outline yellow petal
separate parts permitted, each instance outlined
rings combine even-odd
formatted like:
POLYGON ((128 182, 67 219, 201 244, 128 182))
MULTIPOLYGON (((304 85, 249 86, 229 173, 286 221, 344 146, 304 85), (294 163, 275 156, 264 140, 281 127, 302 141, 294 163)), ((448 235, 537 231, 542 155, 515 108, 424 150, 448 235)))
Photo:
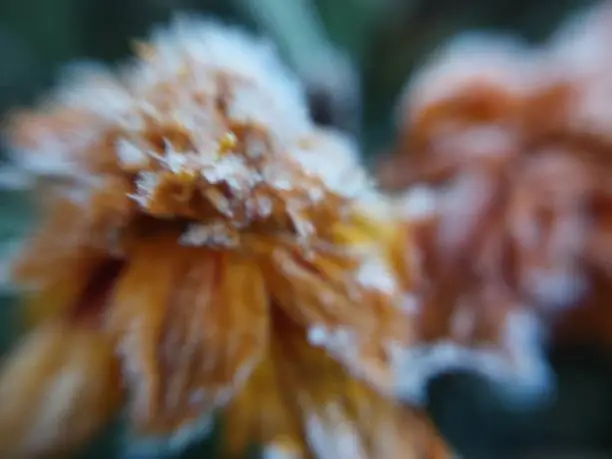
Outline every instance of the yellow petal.
POLYGON ((16 349, 3 366, 0 375, 0 452, 3 457, 20 458, 30 458, 46 456, 63 452, 82 446, 100 430, 118 407, 120 399, 120 390, 117 367, 110 342, 104 335, 92 331, 75 329, 60 323, 51 323, 32 331, 16 349))
POLYGON ((287 404, 279 382, 276 364, 269 353, 253 373, 244 387, 237 395, 225 412, 223 427, 226 451, 230 457, 243 457, 246 450, 251 446, 263 446, 272 450, 285 453, 294 452, 296 457, 302 458, 306 451, 299 415, 287 404))
POLYGON ((143 437, 156 437, 169 440, 171 447, 191 437, 192 431, 218 407, 225 404, 248 376, 261 357, 267 337, 267 298, 259 269, 254 263, 226 253, 177 245, 173 236, 141 241, 131 255, 132 260, 119 283, 109 319, 109 327, 117 333, 133 398, 132 413, 138 434, 143 437))

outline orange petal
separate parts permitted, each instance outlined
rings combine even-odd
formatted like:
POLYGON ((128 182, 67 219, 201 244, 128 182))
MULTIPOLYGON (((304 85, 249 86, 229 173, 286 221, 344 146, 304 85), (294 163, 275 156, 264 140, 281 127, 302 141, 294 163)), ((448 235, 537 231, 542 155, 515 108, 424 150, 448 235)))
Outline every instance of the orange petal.
POLYGON ((412 345, 416 336, 413 326, 415 321, 414 298, 409 292, 413 282, 412 266, 394 250, 398 244, 410 254, 410 248, 399 225, 385 218, 388 203, 383 199, 375 206, 369 206, 369 201, 346 221, 332 225, 330 233, 332 246, 317 246, 307 253, 288 245, 276 244, 262 261, 273 298, 291 318, 308 330, 308 337, 312 345, 323 347, 358 377, 364 378, 386 394, 396 394, 400 386, 399 374, 396 364, 397 350, 412 345))
POLYGON ((142 241, 134 250, 124 276, 118 283, 116 296, 109 319, 109 327, 118 334, 122 353, 133 396, 132 413, 138 434, 143 437, 156 436, 168 441, 169 448, 179 447, 194 434, 193 430, 206 423, 215 408, 225 404, 248 376, 260 358, 267 339, 267 298, 259 268, 253 263, 232 255, 198 248, 178 246, 172 236, 142 241))
POLYGON ((274 332, 270 354, 254 373, 241 393, 234 401, 227 412, 225 428, 230 452, 239 458, 248 444, 263 446, 265 457, 302 458, 356 458, 389 459, 395 458, 444 459, 450 457, 448 450, 431 425, 422 415, 382 397, 368 386, 352 377, 322 349, 313 347, 307 342, 305 331, 282 313, 277 311, 274 323, 274 332))
POLYGON ((51 323, 32 331, 16 349, 5 363, 0 374, 0 451, 3 457, 16 457, 31 458, 66 452, 82 446, 100 430, 118 407, 120 396, 118 373, 112 346, 105 336, 90 331, 74 329, 59 323, 51 323))
POLYGON ((103 257, 98 250, 84 248, 83 237, 87 235, 86 231, 80 228, 82 216, 80 207, 69 201, 65 201, 56 205, 50 217, 34 239, 30 241, 13 265, 13 278, 19 284, 31 289, 28 300, 27 315, 31 322, 38 323, 45 319, 67 311, 74 303, 87 282, 93 268, 103 257))
POLYGON ((362 266, 348 270, 332 257, 319 253, 314 254, 308 259, 278 247, 273 253, 266 273, 273 297, 288 315, 309 330, 309 338, 312 344, 324 347, 356 374, 367 379, 385 393, 393 393, 397 390, 399 383, 394 361, 394 348, 409 345, 414 337, 412 311, 401 304, 405 298, 400 294, 396 280, 382 260, 366 256, 362 260, 362 266))
POLYGON ((405 458, 409 457, 436 458, 448 457, 446 449, 441 456, 438 447, 440 440, 426 424, 409 409, 404 408, 381 396, 367 385, 352 377, 322 349, 315 348, 309 345, 304 334, 288 321, 280 319, 275 325, 274 356, 277 363, 279 381, 286 396, 286 403, 296 411, 301 419, 305 440, 314 457, 321 458, 349 457, 358 458, 405 458))
POLYGON ((77 304, 79 298, 95 270, 108 260, 110 255, 108 247, 119 242, 110 239, 117 231, 123 221, 128 218, 130 211, 125 185, 122 181, 114 180, 94 194, 86 205, 69 199, 60 199, 53 202, 47 210, 48 217, 39 231, 27 244, 14 262, 12 276, 15 282, 26 289, 28 294, 26 313, 28 322, 35 324, 67 312, 77 304))

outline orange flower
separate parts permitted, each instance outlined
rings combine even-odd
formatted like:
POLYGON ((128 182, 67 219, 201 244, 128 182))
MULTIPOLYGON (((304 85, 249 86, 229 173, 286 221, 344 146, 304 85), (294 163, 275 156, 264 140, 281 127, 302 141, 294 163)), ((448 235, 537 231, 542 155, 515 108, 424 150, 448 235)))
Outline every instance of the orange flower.
MULTIPOLYGON (((565 311, 554 321, 554 337, 556 341, 612 344, 612 311, 609 306, 612 289, 610 278, 610 255, 612 248, 612 191, 608 179, 611 166, 612 138, 610 134, 611 118, 608 106, 612 89, 610 77, 612 73, 612 61, 609 57, 608 48, 612 33, 612 2, 604 2, 573 18, 558 31, 549 44, 549 54, 543 65, 551 69, 552 85, 563 89, 563 97, 556 97, 556 124, 550 123, 555 129, 549 128, 548 135, 554 139, 559 149, 564 149, 569 158, 555 169, 548 165, 550 180, 558 181, 555 186, 549 185, 547 192, 559 196, 554 208, 563 218, 563 233, 574 232, 570 241, 571 255, 579 260, 577 271, 581 271, 582 289, 571 307, 565 311)), ((552 243, 558 246, 563 239, 559 237, 552 243)))
MULTIPOLYGON (((28 319, 36 332, 50 322, 61 322, 68 340, 75 333, 90 333, 91 344, 83 343, 84 352, 94 353, 97 339, 110 343, 122 368, 121 379, 100 392, 99 381, 81 381, 80 390, 101 400, 115 393, 120 384, 127 387, 130 415, 140 447, 157 438, 168 448, 179 448, 208 426, 215 411, 229 406, 230 448, 234 453, 253 441, 315 457, 396 457, 431 449, 421 442, 435 437, 427 425, 368 387, 368 382, 385 395, 393 395, 401 383, 392 351, 412 343, 412 315, 400 307, 406 286, 397 282, 384 248, 397 233, 377 213, 377 204, 350 141, 336 133, 315 129, 308 117, 300 88, 279 64, 267 43, 211 23, 188 22, 158 33, 150 44, 138 45, 139 60, 119 78, 95 69, 84 70, 41 112, 17 115, 10 131, 16 162, 39 178, 38 196, 47 219, 15 263, 14 278, 26 290, 28 319), (422 428, 429 433, 421 439, 405 431, 422 428), (390 436, 382 445, 378 438, 380 431, 390 436), (341 430, 327 439, 331 428, 341 430)), ((30 455, 63 444, 65 434, 77 435, 67 420, 61 432, 34 447, 15 436, 5 441, 14 451, 30 455)), ((50 349, 40 353, 28 379, 48 357, 64 365, 74 364, 70 352, 50 349)), ((26 377, 9 367, 2 376, 13 386, 26 377)), ((38 393, 49 393, 50 378, 39 378, 38 393)), ((99 372, 112 367, 114 358, 100 359, 99 372)), ((33 423, 24 417, 19 425, 28 435, 33 423)), ((89 428, 73 438, 74 443, 87 440, 89 428)), ((72 406, 74 421, 89 415, 72 406)), ((53 378, 62 377, 62 367, 53 367, 53 378)), ((101 420, 107 412, 96 411, 91 419, 101 420)), ((425 457, 442 457, 432 450, 425 457)))
POLYGON ((508 178, 520 152, 521 102, 529 87, 529 78, 534 72, 530 56, 515 42, 477 36, 460 38, 437 57, 434 64, 425 68, 409 86, 402 101, 400 141, 396 153, 380 165, 379 178, 385 188, 406 191, 397 198, 398 213, 411 222, 407 235, 418 248, 421 271, 415 292, 423 301, 418 329, 424 342, 439 350, 442 366, 473 370, 505 383, 503 387, 521 395, 539 393, 549 385, 549 374, 541 359, 539 322, 531 310, 506 277, 508 268, 504 208, 499 205, 506 198, 508 178))
MULTIPOLYGON (((551 375, 542 353, 544 333, 538 317, 504 281, 503 274, 498 268, 496 231, 484 235, 491 240, 474 239, 474 246, 444 246, 443 233, 452 218, 449 207, 438 208, 433 196, 426 190, 416 188, 398 197, 396 214, 411 222, 404 230, 405 246, 416 246, 406 258, 416 258, 419 270, 413 273, 413 294, 417 305, 414 329, 418 343, 403 353, 402 362, 411 374, 418 375, 411 386, 409 379, 403 381, 403 390, 414 397, 423 397, 421 381, 447 371, 470 371, 485 377, 515 403, 534 402, 549 390, 552 382, 551 375)), ((397 247, 395 257, 406 256, 406 252, 397 247)), ((455 243, 465 242, 459 238, 455 243)), ((461 231, 461 226, 453 226, 461 231)))
POLYGON ((612 315, 603 304, 610 295, 609 268, 605 260, 610 252, 610 192, 609 179, 611 143, 607 108, 612 62, 607 56, 612 10, 608 4, 588 15, 585 23, 574 22, 545 47, 531 50, 511 40, 492 37, 461 38, 409 85, 401 106, 400 137, 396 154, 380 167, 380 180, 390 188, 411 190, 403 205, 411 212, 420 211, 420 224, 413 217, 411 223, 423 260, 422 290, 425 300, 423 323, 417 328, 434 340, 444 335, 458 342, 460 334, 477 344, 487 343, 506 350, 508 345, 504 337, 509 315, 529 316, 537 324, 544 313, 547 324, 566 323, 555 331, 556 338, 594 334, 609 342, 612 315))

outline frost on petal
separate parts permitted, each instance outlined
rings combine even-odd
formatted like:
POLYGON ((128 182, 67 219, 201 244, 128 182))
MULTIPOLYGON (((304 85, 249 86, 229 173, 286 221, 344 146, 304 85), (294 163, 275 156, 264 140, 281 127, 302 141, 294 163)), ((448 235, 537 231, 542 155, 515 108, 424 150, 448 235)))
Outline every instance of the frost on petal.
POLYGON ((84 172, 88 158, 85 152, 100 140, 100 133, 103 129, 98 126, 94 115, 80 110, 53 107, 53 111, 32 114, 27 112, 19 113, 13 115, 7 136, 13 162, 20 168, 36 177, 73 178, 84 172))
POLYGON ((426 106, 435 105, 438 101, 452 98, 467 88, 491 84, 511 93, 520 93, 527 89, 528 73, 534 71, 532 61, 527 58, 530 50, 519 39, 509 36, 470 32, 458 36, 444 47, 438 50, 407 87, 402 100, 410 105, 412 113, 418 113, 426 106))
POLYGON ((9 121, 6 137, 12 159, 20 167, 36 176, 49 177, 73 178, 91 171, 93 167, 104 168, 113 160, 112 153, 106 148, 110 132, 117 121, 129 111, 133 103, 130 95, 113 74, 101 65, 89 63, 71 65, 64 73, 60 87, 50 96, 44 102, 36 114, 23 110, 16 113, 9 121))
POLYGON ((178 247, 171 236, 139 241, 133 250, 124 275, 118 282, 107 325, 118 337, 124 372, 131 390, 131 416, 134 422, 139 448, 155 445, 173 450, 181 449, 199 432, 198 428, 210 423, 214 410, 225 405, 242 386, 262 356, 267 339, 267 299, 259 270, 256 265, 239 257, 203 249, 178 247))
POLYGON ((490 168, 504 162, 516 153, 520 139, 517 132, 520 126, 520 113, 524 98, 532 92, 530 75, 535 74, 537 60, 531 51, 509 37, 483 36, 475 34, 458 37, 443 51, 435 55, 433 61, 424 67, 416 77, 408 82, 399 106, 399 138, 394 154, 380 162, 378 175, 384 188, 396 189, 425 180, 444 180, 466 164, 490 168))
POLYGON ((111 71, 102 64, 91 61, 82 61, 66 66, 60 76, 61 85, 48 100, 47 104, 57 104, 97 115, 100 119, 109 122, 115 122, 116 118, 129 110, 133 102, 128 91, 124 88, 111 71))
MULTIPOLYGON (((434 376, 456 370, 475 372, 493 382, 517 403, 534 400, 545 395, 552 383, 542 350, 544 342, 541 319, 531 304, 507 284, 504 240, 498 226, 501 221, 479 211, 477 206, 469 205, 465 213, 476 212, 473 216, 456 214, 462 206, 447 207, 439 203, 424 214, 418 209, 417 217, 406 223, 405 238, 410 241, 403 246, 396 242, 393 250, 397 259, 395 266, 401 266, 400 261, 403 257, 412 269, 402 271, 398 269, 398 282, 412 287, 407 292, 413 300, 413 344, 409 346, 395 345, 390 352, 392 365, 400 382, 398 393, 403 398, 417 402, 424 401, 427 384, 434 376), (401 282, 406 273, 411 275, 412 282, 401 282), (453 214, 462 218, 456 222, 453 214)), ((404 203, 402 199, 398 203, 398 214, 411 215, 411 208, 419 203, 404 203)), ((410 194, 405 199, 425 199, 423 195, 410 194)))
POLYGON ((600 66, 605 66, 607 59, 600 59, 607 54, 605 44, 611 33, 609 26, 612 19, 612 9, 608 2, 602 2, 594 8, 588 8, 569 17, 553 34, 547 44, 551 55, 555 58, 563 61, 567 66, 566 70, 581 73, 587 73, 600 66), (573 69, 569 68, 571 63, 576 64, 573 69))
POLYGON ((321 324, 357 335, 359 352, 350 365, 356 373, 367 354, 367 370, 383 384, 386 355, 379 356, 378 339, 403 340, 409 320, 390 301, 398 289, 384 253, 379 253, 375 240, 385 232, 378 218, 367 217, 359 207, 374 195, 362 172, 355 143, 339 134, 315 129, 310 120, 300 85, 284 70, 271 46, 241 31, 212 22, 185 19, 155 33, 149 42, 137 44, 137 58, 115 75, 93 68, 77 70, 77 77, 39 112, 23 112, 14 118, 7 135, 20 165, 35 177, 35 196, 48 214, 40 232, 22 254, 15 268, 17 283, 34 290, 37 317, 41 320, 59 316, 72 318, 91 282, 100 283, 96 268, 110 260, 117 269, 104 289, 103 305, 95 316, 116 340, 130 399, 129 412, 135 425, 136 447, 178 450, 200 431, 208 429, 214 410, 226 405, 241 389, 267 349, 269 307, 286 309, 307 328, 321 324))
POLYGON ((275 339, 276 349, 274 356, 278 363, 279 378, 286 386, 297 409, 303 426, 306 441, 314 456, 321 459, 338 457, 377 458, 412 457, 437 458, 450 457, 449 453, 429 424, 411 410, 382 397, 366 384, 352 377, 344 368, 329 357, 324 350, 310 346, 299 333, 288 324, 283 325, 275 339))
MULTIPOLYGON (((453 192, 439 191, 425 213, 413 211, 414 203, 405 203, 397 214, 416 215, 410 223, 417 253, 417 284, 413 291, 421 304, 417 311, 419 318, 415 327, 421 334, 422 345, 397 351, 398 361, 405 361, 405 397, 418 400, 424 393, 424 383, 430 377, 445 371, 466 370, 477 372, 494 382, 517 402, 544 395, 552 384, 542 351, 546 337, 540 329, 552 317, 566 314, 565 308, 580 306, 593 292, 593 279, 587 276, 593 264, 585 245, 591 240, 594 210, 587 202, 599 195, 591 175, 581 162, 556 152, 552 155, 543 153, 525 162, 511 192, 501 194, 488 177, 489 188, 459 188, 453 192), (423 370, 414 371, 415 366, 423 370)), ((468 173, 458 176, 465 183, 468 173)), ((407 252, 404 257, 413 258, 413 253, 407 252)), ((564 335, 569 336, 566 323, 564 335)), ((546 326, 554 325, 558 318, 546 326)))
POLYGON ((547 53, 546 61, 542 67, 542 80, 550 85, 564 85, 570 93, 563 111, 564 128, 570 131, 591 135, 610 143, 609 126, 612 119, 612 114, 606 101, 612 96, 612 88, 608 76, 612 70, 612 61, 609 57, 607 45, 611 39, 612 9, 608 1, 601 3, 572 17, 562 25, 546 46, 547 53))
POLYGON ((5 457, 26 458, 64 454, 84 445, 106 424, 119 408, 120 394, 119 375, 111 344, 105 336, 89 330, 75 330, 63 324, 51 323, 34 330, 19 343, 3 366, 0 375, 0 449, 5 457))
MULTIPOLYGON (((221 115, 237 125, 259 127, 270 134, 272 142, 278 146, 310 129, 307 107, 303 91, 297 79, 283 67, 272 44, 265 40, 252 36, 238 27, 232 27, 206 19, 179 17, 168 28, 160 28, 153 33, 150 43, 144 43, 138 52, 140 59, 125 70, 126 83, 138 100, 147 103, 147 112, 158 122, 176 122, 190 130, 198 130, 206 119, 209 131, 205 135, 214 137, 224 135, 224 120, 217 118, 221 115)), ((198 143, 206 140, 194 132, 198 143)))
POLYGON ((354 378, 322 349, 309 344, 300 327, 281 312, 274 316, 275 325, 270 356, 265 368, 261 368, 257 379, 250 380, 243 398, 239 398, 229 419, 232 432, 242 432, 242 446, 248 431, 254 441, 261 441, 266 457, 313 457, 319 459, 346 457, 357 458, 392 458, 397 457, 443 459, 451 457, 448 450, 432 427, 422 415, 382 397, 366 384, 354 378), (262 405, 261 400, 273 400, 274 390, 282 390, 282 402, 262 405))
POLYGON ((437 209, 438 195, 435 189, 425 186, 416 186, 410 188, 405 192, 392 201, 393 211, 399 218, 408 221, 421 221, 426 220, 434 215, 437 209))
POLYGON ((309 125, 307 107, 300 83, 281 63, 271 42, 253 36, 240 28, 228 26, 212 20, 195 17, 177 16, 170 27, 160 28, 154 32, 150 43, 146 44, 145 61, 136 67, 132 75, 128 74, 128 83, 138 93, 145 93, 171 78, 175 78, 187 70, 186 66, 204 70, 197 78, 185 78, 186 89, 206 94, 217 85, 216 78, 224 75, 239 82, 243 80, 251 83, 258 91, 248 91, 249 86, 244 86, 245 92, 239 90, 231 102, 232 118, 239 122, 256 123, 282 135, 298 133, 309 125))
MULTIPOLYGON (((391 261, 386 258, 384 248, 366 244, 360 245, 357 235, 352 235, 347 239, 355 238, 352 245, 338 245, 335 252, 322 250, 304 254, 289 247, 277 246, 266 259, 264 272, 268 280, 271 294, 285 312, 308 330, 308 338, 311 345, 325 348, 356 375, 366 379, 388 395, 394 393, 399 382, 391 360, 390 349, 396 345, 405 346, 411 344, 414 337, 413 325, 414 313, 413 308, 404 308, 403 294, 391 261)), ((383 238, 384 230, 378 235, 383 238)))
POLYGON ((419 285, 415 293, 422 303, 416 328, 420 333, 421 344, 396 355, 412 378, 406 376, 406 396, 419 398, 423 393, 423 383, 431 376, 449 371, 471 371, 486 377, 517 403, 542 399, 552 387, 552 380, 543 351, 547 339, 543 319, 531 301, 516 289, 510 288, 503 242, 499 228, 484 226, 470 244, 453 253, 460 256, 449 263, 441 255, 445 252, 435 245, 435 227, 443 221, 432 220, 418 225, 414 236, 421 254, 419 285), (410 372, 415 361, 424 368, 422 372, 410 372))
POLYGON ((475 305, 466 304, 464 308, 453 311, 449 321, 439 316, 435 338, 425 338, 421 344, 406 348, 398 348, 394 355, 395 365, 400 375, 401 386, 398 392, 401 399, 417 403, 425 403, 427 383, 438 375, 459 371, 467 371, 481 376, 494 383, 497 390, 515 406, 544 400, 554 385, 551 369, 547 365, 543 350, 545 337, 540 319, 532 311, 516 305, 494 320, 475 305))
MULTIPOLYGON (((500 289, 508 293, 503 299, 533 311, 553 330, 553 341, 558 329, 564 340, 570 336, 588 338, 587 324, 601 336, 605 335, 594 322, 596 305, 609 295, 610 272, 611 220, 610 154, 609 113, 611 61, 607 52, 612 14, 609 2, 571 20, 549 43, 534 49, 500 46, 495 41, 483 42, 473 55, 457 46, 424 71, 419 81, 420 91, 407 92, 396 154, 380 169, 382 186, 403 189, 414 195, 416 190, 426 187, 431 198, 426 216, 417 215, 417 241, 424 294, 446 289, 440 285, 462 285, 469 297, 500 289), (569 317, 581 324, 572 332, 569 317)), ((398 215, 413 222, 415 213, 398 208, 398 215)), ((451 299, 443 317, 458 307, 451 299)))
POLYGON ((348 197, 360 197, 368 188, 368 179, 365 172, 360 163, 359 150, 353 139, 333 130, 319 129, 309 137, 303 139, 296 149, 292 151, 292 155, 296 158, 306 173, 321 178, 326 187, 340 195, 348 197))
MULTIPOLYGON (((155 32, 150 41, 136 45, 137 58, 116 75, 92 65, 75 69, 73 78, 38 112, 20 112, 12 118, 7 134, 16 162, 41 182, 43 188, 62 185, 64 193, 86 200, 96 189, 116 187, 128 197, 138 214, 160 220, 185 220, 205 228, 211 224, 233 240, 236 233, 281 234, 305 241, 320 236, 331 218, 343 218, 354 199, 369 189, 354 142, 337 132, 319 131, 311 122, 302 88, 283 66, 271 45, 236 28, 205 20, 182 18, 155 32)), ((186 240, 193 244, 199 238, 187 230, 186 240)))

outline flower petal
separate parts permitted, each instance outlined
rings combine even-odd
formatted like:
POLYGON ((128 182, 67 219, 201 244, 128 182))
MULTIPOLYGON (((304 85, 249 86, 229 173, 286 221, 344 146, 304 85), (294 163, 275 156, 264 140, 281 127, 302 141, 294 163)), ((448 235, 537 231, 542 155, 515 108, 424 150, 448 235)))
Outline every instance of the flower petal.
POLYGON ((38 457, 44 455, 63 453, 83 445, 99 431, 118 407, 120 399, 119 375, 110 341, 102 334, 91 331, 72 328, 60 323, 50 323, 31 332, 13 353, 3 367, 0 376, 0 449, 5 457, 38 457))
POLYGON ((131 205, 127 196, 125 182, 118 180, 112 180, 82 202, 78 200, 54 196, 49 197, 52 201, 46 211, 48 217, 33 239, 29 241, 12 265, 12 275, 14 282, 25 289, 28 295, 26 315, 29 322, 39 323, 47 318, 66 313, 76 306, 94 271, 102 266, 108 260, 119 241, 111 239, 117 234, 122 223, 129 218, 131 205))
POLYGON ((224 418, 225 445, 228 455, 232 457, 244 457, 244 453, 250 446, 262 445, 266 448, 270 447, 275 450, 281 450, 286 453, 290 450, 294 450, 300 459, 306 450, 299 416, 287 404, 278 376, 278 369, 275 361, 269 353, 256 369, 226 411, 224 418))
POLYGON ((312 347, 298 328, 283 320, 282 325, 275 326, 275 358, 278 363, 279 378, 295 409, 300 414, 307 442, 315 457, 321 458, 352 457, 356 458, 435 457, 430 450, 432 433, 423 428, 422 422, 410 410, 382 397, 367 385, 352 377, 322 349, 312 347))
POLYGON ((225 253, 177 245, 173 236, 142 241, 134 250, 125 275, 119 282, 109 321, 109 327, 118 334, 126 371, 133 396, 132 414, 138 434, 144 437, 159 436, 171 448, 180 448, 193 435, 198 423, 209 420, 214 409, 225 404, 248 376, 260 358, 267 338, 267 297, 259 269, 253 262, 225 253))
MULTIPOLYGON (((409 237, 414 238, 422 256, 421 271, 417 277, 416 293, 422 304, 418 307, 415 329, 418 333, 417 343, 410 348, 401 349, 397 356, 397 366, 402 379, 401 396, 412 401, 422 401, 425 396, 426 383, 435 376, 448 371, 473 371, 496 383, 500 390, 517 402, 532 401, 546 393, 552 383, 550 370, 543 355, 544 325, 530 303, 521 301, 521 297, 504 282, 502 270, 506 267, 500 260, 503 248, 501 231, 483 232, 477 240, 478 250, 459 249, 457 258, 444 257, 445 252, 437 247, 435 239, 436 231, 442 219, 429 217, 419 221, 411 221, 409 237), (466 259, 471 253, 472 261, 466 259)), ((500 224, 498 219, 493 224, 500 224)))
POLYGON ((311 457, 319 459, 347 457, 354 458, 423 458, 440 459, 449 457, 447 449, 429 424, 422 416, 379 395, 366 384, 354 378, 323 349, 314 347, 308 343, 305 330, 278 310, 274 316, 274 333, 269 357, 257 370, 228 412, 230 448, 236 455, 250 441, 264 445, 264 457, 311 457))
POLYGON ((265 272, 274 298, 289 316, 300 323, 309 330, 309 339, 312 345, 324 347, 359 377, 364 377, 386 393, 395 393, 398 383, 393 361, 393 347, 408 345, 414 337, 412 311, 400 307, 401 298, 393 276, 383 261, 376 257, 365 256, 361 260, 361 266, 347 267, 347 260, 332 254, 315 253, 307 258, 294 251, 278 247, 273 253, 265 272))
POLYGON ((48 220, 35 238, 27 246, 13 265, 13 278, 18 284, 31 288, 27 312, 30 319, 36 323, 48 317, 67 311, 74 303, 89 278, 94 267, 103 257, 99 251, 91 249, 84 249, 82 237, 83 233, 73 233, 74 226, 79 225, 82 209, 70 202, 62 202, 55 206, 48 220))

